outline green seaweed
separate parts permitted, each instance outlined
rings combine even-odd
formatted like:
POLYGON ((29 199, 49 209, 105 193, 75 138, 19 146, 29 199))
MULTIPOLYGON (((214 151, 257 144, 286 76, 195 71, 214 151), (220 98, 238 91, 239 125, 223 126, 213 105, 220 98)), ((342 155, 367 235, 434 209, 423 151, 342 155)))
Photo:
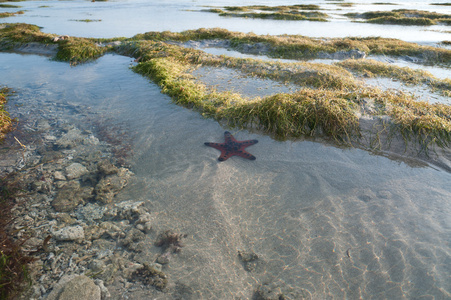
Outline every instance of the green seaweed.
POLYGON ((6 12, 0 13, 0 18, 3 18, 10 17, 22 14, 24 14, 24 11, 18 11, 16 12, 6 12))
POLYGON ((216 8, 208 9, 203 11, 217 13, 221 16, 228 17, 251 18, 283 20, 303 20, 327 22, 328 14, 316 11, 321 8, 317 5, 303 5, 278 6, 263 6, 259 5, 249 6, 226 6, 222 9, 216 8))
POLYGON ((397 79, 407 84, 426 84, 432 88, 441 90, 446 95, 451 94, 451 79, 439 79, 435 77, 430 73, 426 71, 418 69, 418 70, 411 69, 407 67, 399 67, 395 65, 384 63, 369 59, 361 60, 355 60, 351 59, 336 63, 336 64, 349 70, 355 71, 368 77, 378 76, 397 79))
POLYGON ((364 22, 381 24, 404 25, 413 25, 426 26, 435 25, 441 23, 450 25, 451 15, 447 14, 442 14, 434 12, 416 10, 398 9, 399 10, 385 11, 377 11, 361 13, 349 13, 345 15, 351 18, 358 18, 365 19, 367 20, 364 22))
POLYGON ((0 7, 3 8, 19 8, 23 6, 8 4, 0 4, 0 7))

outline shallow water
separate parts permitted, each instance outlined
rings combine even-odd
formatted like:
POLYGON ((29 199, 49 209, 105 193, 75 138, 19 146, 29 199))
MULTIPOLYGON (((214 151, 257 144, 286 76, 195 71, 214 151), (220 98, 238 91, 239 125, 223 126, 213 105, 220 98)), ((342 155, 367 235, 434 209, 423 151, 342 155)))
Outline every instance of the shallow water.
MULTIPOLYGON (((450 173, 418 163, 407 164, 356 149, 342 149, 308 141, 278 142, 266 136, 246 131, 232 131, 238 140, 258 139, 259 143, 246 149, 258 158, 252 162, 235 156, 223 163, 217 162, 218 150, 204 146, 204 142, 222 142, 224 129, 217 122, 203 118, 197 113, 174 105, 166 95, 161 94, 157 86, 129 70, 131 59, 115 55, 107 55, 96 62, 75 67, 36 56, 2 53, 0 57, 0 82, 16 89, 19 96, 9 103, 13 117, 15 104, 37 101, 51 110, 52 104, 69 102, 86 105, 101 118, 108 115, 109 123, 125 124, 132 141, 134 154, 130 161, 136 180, 118 200, 139 200, 148 202, 152 209, 154 232, 170 229, 187 234, 186 245, 164 270, 178 295, 185 299, 250 299, 258 284, 275 284, 285 292, 319 299, 330 298, 386 298, 409 299, 422 297, 449 298, 451 294, 451 203, 450 173), (237 256, 239 250, 256 252, 259 258, 252 272, 247 272, 237 256)), ((175 299, 175 294, 164 294, 148 288, 156 299, 175 299)), ((67 117, 81 127, 86 121, 83 115, 67 117)), ((160 251, 149 245, 148 252, 137 255, 153 257, 160 251)), ((140 299, 141 295, 128 291, 129 299, 140 299)))
MULTIPOLYGON (((16 106, 39 105, 41 109, 27 113, 43 115, 57 105, 68 103, 80 104, 90 112, 68 111, 64 118, 78 127, 90 129, 94 115, 101 124, 113 127, 117 125, 125 130, 132 146, 129 162, 135 175, 133 183, 116 200, 145 201, 152 210, 153 222, 152 241, 159 232, 169 229, 188 234, 184 247, 164 269, 172 286, 170 293, 161 293, 147 286, 148 295, 130 289, 124 293, 130 299, 251 299, 258 285, 267 284, 296 299, 303 297, 317 299, 382 299, 451 298, 451 173, 428 165, 418 160, 397 160, 371 154, 358 149, 344 149, 304 140, 280 142, 255 132, 231 130, 238 140, 258 139, 259 143, 246 149, 257 157, 256 162, 234 157, 222 163, 218 162, 219 151, 205 146, 203 142, 222 142, 225 128, 213 120, 205 119, 196 112, 177 106, 154 84, 129 69, 132 59, 116 55, 106 55, 95 62, 74 67, 40 56, 0 53, 0 83, 16 90, 18 95, 8 103, 12 116, 24 120, 27 115, 16 115, 16 106), (254 265, 246 265, 238 258, 238 251, 254 252, 260 257, 254 265)), ((449 13, 449 7, 428 5, 431 1, 414 2, 398 0, 396 6, 370 5, 371 0, 360 1, 352 7, 344 8, 327 1, 304 2, 323 5, 334 18, 329 23, 226 18, 199 11, 209 5, 236 5, 235 1, 226 0, 217 2, 199 0, 190 2, 129 0, 101 2, 79 1, 32 1, 18 2, 26 11, 24 15, 5 19, 1 22, 26 22, 43 26, 45 32, 91 37, 129 36, 148 31, 196 29, 202 27, 220 27, 236 31, 264 34, 298 34, 315 37, 372 36, 391 37, 428 44, 450 39, 450 33, 428 31, 447 29, 442 26, 421 27, 391 26, 352 23, 342 15, 348 12, 408 8, 449 13), (86 23, 73 20, 98 19, 103 21, 86 23)), ((248 96, 288 90, 288 86, 280 86, 269 81, 239 78, 234 74, 211 70, 200 75, 220 89, 231 83, 248 96)), ((135 255, 154 261, 161 250, 150 244, 146 251, 135 255)), ((449 70, 432 67, 435 76, 449 78, 449 70)), ((252 0, 239 3, 243 5, 267 4, 274 5, 273 1, 252 0)), ((108 286, 114 299, 123 299, 116 286, 108 286)), ((391 87, 389 81, 379 80, 376 84, 391 87)), ((294 0, 288 0, 283 4, 299 4, 294 0)))
MULTIPOLYGON (((158 1, 137 0, 119 1, 93 2, 81 0, 75 1, 52 1, 26 1, 20 3, 25 14, 7 18, 4 22, 24 22, 42 26, 44 32, 76 36, 91 37, 114 37, 123 36, 130 37, 136 34, 151 31, 181 31, 189 29, 221 27, 232 31, 251 32, 258 34, 298 34, 313 37, 379 36, 396 38, 408 41, 423 43, 435 43, 450 39, 450 34, 442 31, 447 30, 447 26, 408 26, 355 23, 342 15, 349 12, 364 12, 370 10, 397 9, 407 8, 412 9, 421 9, 446 13, 451 13, 448 6, 432 6, 433 0, 413 2, 403 0, 394 2, 397 6, 389 6, 371 5, 375 1, 367 0, 360 1, 351 7, 342 7, 329 1, 303 1, 303 4, 318 4, 332 17, 330 22, 288 21, 235 18, 220 17, 216 14, 200 11, 211 6, 237 6, 237 2, 232 0, 214 1, 209 0, 187 1, 170 0, 158 1), (103 20, 99 22, 76 22, 83 19, 103 20)), ((274 5, 274 1, 265 1, 247 0, 239 3, 239 5, 274 5)), ((299 4, 298 0, 287 0, 282 4, 299 4)), ((16 11, 19 9, 4 9, 4 11, 16 11)))

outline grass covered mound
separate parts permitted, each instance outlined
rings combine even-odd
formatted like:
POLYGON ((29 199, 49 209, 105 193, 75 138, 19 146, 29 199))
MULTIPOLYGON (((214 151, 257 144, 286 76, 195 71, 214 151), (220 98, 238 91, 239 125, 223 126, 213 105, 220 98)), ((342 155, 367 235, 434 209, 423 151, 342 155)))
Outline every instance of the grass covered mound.
POLYGON ((352 60, 347 60, 336 63, 336 65, 341 66, 347 69, 369 77, 378 77, 394 78, 410 85, 425 84, 429 86, 433 89, 441 90, 445 96, 451 96, 451 78, 441 79, 437 78, 429 72, 419 69, 415 70, 407 67, 400 67, 392 64, 388 64, 369 59, 359 60, 352 60))
POLYGON ((9 93, 9 89, 4 87, 5 88, 0 88, 0 143, 4 138, 5 134, 11 130, 12 126, 12 121, 10 117, 8 112, 5 110, 4 105, 5 105, 7 100, 7 96, 9 93))
POLYGON ((282 35, 278 36, 258 35, 251 33, 232 32, 225 29, 214 28, 212 29, 205 29, 189 30, 178 33, 170 32, 166 31, 162 32, 149 32, 134 36, 132 40, 172 41, 185 42, 191 40, 197 41, 202 40, 212 40, 217 39, 230 41, 231 47, 240 51, 244 45, 262 45, 266 47, 268 55, 275 58, 298 59, 310 59, 318 57, 325 53, 334 53, 340 51, 348 51, 356 49, 364 52, 368 55, 404 56, 405 55, 417 57, 425 62, 451 64, 451 50, 429 46, 424 46, 395 39, 377 37, 319 38, 312 38, 299 35, 282 35))
POLYGON ((320 9, 319 5, 314 5, 298 5, 276 6, 262 6, 258 5, 252 6, 227 6, 222 9, 216 8, 209 9, 204 11, 217 13, 221 16, 230 17, 253 18, 283 20, 303 20, 327 22, 328 15, 318 11, 315 11, 320 9))
MULTIPOLYGON (((415 96, 397 91, 384 91, 366 86, 354 76, 354 73, 395 78, 411 84, 427 84, 446 93, 450 90, 450 80, 440 80, 426 72, 402 68, 370 60, 350 60, 330 65, 303 62, 287 63, 211 55, 202 51, 180 46, 177 42, 208 40, 227 40, 229 45, 238 49, 243 45, 264 44, 270 55, 287 58, 300 58, 311 57, 323 52, 332 53, 345 50, 359 49, 369 54, 402 55, 420 56, 426 61, 449 63, 451 59, 451 50, 423 46, 394 39, 368 38, 313 39, 301 36, 265 36, 232 32, 222 29, 198 29, 179 33, 167 32, 150 32, 137 35, 129 39, 90 39, 70 37, 58 42, 59 48, 56 58, 64 61, 81 62, 96 58, 109 51, 133 57, 139 62, 133 70, 148 77, 160 86, 163 92, 171 96, 175 103, 198 111, 205 116, 236 126, 257 128, 279 139, 284 139, 303 135, 329 137, 346 144, 358 141, 361 134, 361 118, 388 121, 394 133, 401 133, 406 141, 413 138, 426 148, 430 144, 449 147, 451 127, 449 106, 416 101, 415 96), (236 69, 245 75, 275 80, 284 83, 289 82, 300 87, 297 92, 290 94, 277 94, 269 97, 248 99, 229 91, 221 92, 194 77, 193 71, 203 66, 236 69), (103 44, 121 40, 120 45, 104 47, 97 43, 103 44)), ((21 24, 13 24, 0 29, 0 43, 10 44, 22 41, 39 41, 43 43, 53 43, 54 35, 41 33, 37 27, 21 24)))
POLYGON ((71 37, 65 38, 58 38, 58 35, 43 33, 38 26, 34 25, 19 23, 11 24, 0 24, 0 50, 12 50, 16 47, 29 43, 56 44, 58 45, 58 50, 56 59, 63 61, 67 61, 72 64, 76 64, 88 61, 99 57, 110 49, 110 47, 101 47, 97 45, 93 39, 71 37))
MULTIPOLYGON (((401 133, 406 140, 415 138, 422 146, 430 145, 449 146, 451 126, 448 106, 416 102, 412 95, 390 91, 381 91, 377 89, 364 87, 354 80, 351 86, 332 86, 328 83, 314 87, 305 82, 299 82, 300 89, 292 94, 279 94, 263 98, 245 99, 238 95, 225 92, 220 93, 195 80, 191 74, 192 70, 202 65, 226 67, 239 69, 252 76, 263 76, 254 70, 276 70, 282 67, 295 69, 296 64, 275 63, 208 55, 201 51, 181 47, 158 41, 125 42, 118 51, 124 54, 132 54, 141 61, 133 70, 148 77, 160 85, 163 92, 171 96, 176 103, 200 111, 203 115, 224 121, 233 126, 257 128, 280 139, 304 135, 315 136, 326 136, 347 144, 358 139, 360 133, 359 118, 364 114, 372 117, 389 116, 393 124, 393 130, 401 133)), ((267 77, 277 79, 274 73, 267 77)), ((317 75, 316 78, 323 78, 328 76, 317 75)), ((304 63, 299 66, 305 67, 304 63)))
POLYGON ((400 10, 384 11, 379 11, 360 13, 350 13, 346 14, 347 17, 358 19, 366 19, 365 23, 366 22, 371 23, 383 24, 406 25, 435 25, 440 24, 451 25, 451 15, 447 14, 442 14, 434 12, 414 10, 398 9, 400 10))
POLYGON ((15 16, 19 14, 24 14, 24 11, 18 11, 16 12, 4 12, 0 13, 0 18, 3 18, 15 16))

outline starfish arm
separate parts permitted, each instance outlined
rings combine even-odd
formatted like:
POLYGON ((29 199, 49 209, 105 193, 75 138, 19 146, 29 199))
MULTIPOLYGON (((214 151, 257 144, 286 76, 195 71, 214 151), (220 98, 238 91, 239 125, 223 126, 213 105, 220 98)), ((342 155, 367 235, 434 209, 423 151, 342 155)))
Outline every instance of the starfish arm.
POLYGON ((227 131, 224 133, 225 143, 226 144, 233 142, 237 142, 237 141, 230 132, 227 131))
POLYGON ((258 143, 258 140, 248 140, 244 141, 241 141, 239 142, 240 146, 247 147, 255 144, 258 143))
POLYGON ((205 142, 204 144, 207 146, 209 146, 221 151, 223 151, 224 147, 224 144, 222 143, 217 143, 205 142))
POLYGON ((256 160, 256 157, 253 155, 247 152, 248 151, 240 150, 242 151, 238 151, 233 155, 235 155, 251 160, 256 160))
POLYGON ((229 158, 235 154, 225 151, 221 151, 221 154, 218 159, 220 161, 224 161, 228 159, 229 158))

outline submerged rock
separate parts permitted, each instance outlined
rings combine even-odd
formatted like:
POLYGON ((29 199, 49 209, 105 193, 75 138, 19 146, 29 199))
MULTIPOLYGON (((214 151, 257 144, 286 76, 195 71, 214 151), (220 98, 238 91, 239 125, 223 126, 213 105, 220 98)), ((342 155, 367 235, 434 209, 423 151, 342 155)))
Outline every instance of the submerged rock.
POLYGON ((318 53, 317 57, 323 59, 333 59, 337 60, 354 59, 361 59, 366 57, 366 53, 357 49, 351 49, 353 50, 345 51, 338 51, 333 53, 329 53, 323 52, 318 53))
POLYGON ((78 178, 89 173, 86 167, 79 163, 72 163, 72 164, 67 167, 66 166, 65 172, 66 170, 66 176, 69 180, 78 178))
POLYGON ((249 272, 255 271, 258 261, 259 258, 257 254, 251 251, 238 251, 238 255, 244 266, 244 269, 249 272))
POLYGON ((276 283, 277 281, 276 279, 275 282, 262 284, 256 290, 252 299, 259 300, 291 300, 308 299, 312 299, 311 294, 307 290, 301 289, 296 289, 288 285, 280 286, 276 283))
POLYGON ((71 128, 73 129, 68 130, 68 132, 63 135, 55 142, 55 146, 59 149, 70 149, 74 147, 83 142, 83 137, 80 130, 76 128, 71 128))
POLYGON ((92 223, 96 220, 99 220, 103 218, 104 214, 107 209, 106 207, 100 206, 97 204, 88 203, 84 206, 82 206, 77 209, 75 213, 77 217, 77 219, 85 220, 88 224, 92 223))
POLYGON ((59 212, 69 212, 75 209, 79 204, 92 197, 92 193, 93 189, 92 187, 81 187, 79 181, 68 181, 61 189, 51 204, 54 209, 59 212))
POLYGON ((54 286, 53 290, 47 298, 47 300, 69 300, 80 299, 101 300, 101 290, 99 286, 95 284, 93 280, 88 277, 83 275, 73 277, 65 276, 54 286))
POLYGON ((117 214, 120 218, 132 221, 138 218, 138 220, 142 214, 148 213, 143 205, 145 203, 142 201, 138 201, 130 200, 128 201, 124 201, 116 204, 115 207, 117 210, 117 214))
POLYGON ((61 241, 80 241, 84 239, 85 238, 84 231, 83 227, 82 227, 78 225, 76 226, 69 226, 53 232, 53 236, 56 240, 61 241))
POLYGON ((167 285, 168 281, 167 279, 167 275, 161 271, 158 270, 151 265, 147 264, 143 264, 145 265, 132 273, 131 278, 132 281, 140 281, 144 284, 153 286, 159 290, 163 290, 167 285))
POLYGON ((110 162, 107 160, 103 160, 97 164, 97 168, 100 175, 105 176, 109 175, 116 174, 119 172, 119 168, 118 168, 110 162))
POLYGON ((122 168, 116 173, 118 174, 109 175, 101 179, 97 184, 95 188, 96 200, 102 203, 107 204, 112 202, 115 195, 119 193, 127 184, 129 178, 131 174, 127 169, 122 168))

